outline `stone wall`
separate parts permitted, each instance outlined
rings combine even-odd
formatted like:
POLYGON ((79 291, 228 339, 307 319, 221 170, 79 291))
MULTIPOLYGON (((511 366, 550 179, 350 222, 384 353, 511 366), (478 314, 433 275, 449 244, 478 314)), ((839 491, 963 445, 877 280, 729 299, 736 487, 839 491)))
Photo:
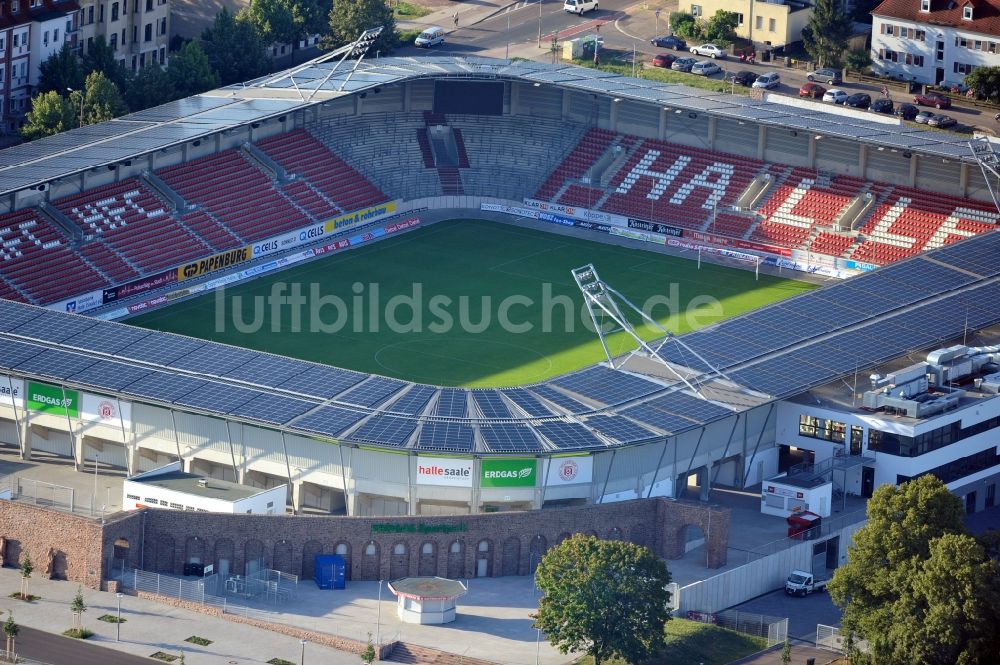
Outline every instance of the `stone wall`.
POLYGON ((37 574, 67 579, 95 589, 122 568, 181 574, 185 562, 215 563, 217 573, 224 559, 231 574, 244 573, 247 562, 255 562, 309 579, 313 576, 315 554, 342 553, 348 564, 348 578, 374 580, 421 575, 461 578, 531 574, 546 550, 574 533, 587 533, 607 539, 621 539, 644 545, 666 559, 683 557, 687 530, 694 525, 706 535, 705 564, 712 568, 725 565, 730 510, 705 504, 671 501, 661 498, 559 509, 443 517, 368 518, 323 516, 237 515, 149 509, 113 515, 104 522, 19 502, 0 500, 0 534, 6 545, 4 564, 16 568, 25 552, 30 552, 37 574), (46 574, 49 549, 54 552, 52 570, 46 574))

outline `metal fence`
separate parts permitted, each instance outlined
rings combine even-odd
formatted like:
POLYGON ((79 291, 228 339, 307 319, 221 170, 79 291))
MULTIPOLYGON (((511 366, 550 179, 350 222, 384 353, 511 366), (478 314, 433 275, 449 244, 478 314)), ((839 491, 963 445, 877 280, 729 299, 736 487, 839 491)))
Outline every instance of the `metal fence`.
POLYGON ((829 518, 824 518, 820 525, 804 532, 800 536, 781 538, 747 550, 730 547, 729 551, 740 556, 746 556, 747 563, 782 551, 806 541, 818 541, 837 533, 848 526, 866 521, 867 516, 865 507, 853 512, 829 518))
POLYGON ((215 574, 194 580, 190 580, 167 575, 134 569, 132 573, 124 575, 122 581, 124 586, 137 590, 197 603, 219 607, 223 607, 227 604, 225 597, 218 595, 219 577, 215 574))
POLYGON ((736 610, 725 610, 714 615, 716 619, 715 624, 728 629, 745 634, 766 638, 768 647, 783 643, 788 637, 788 618, 776 617, 754 613, 744 612, 736 610))
POLYGON ((92 517, 103 517, 108 508, 104 503, 95 503, 95 497, 89 492, 81 492, 72 487, 22 477, 15 474, 0 478, 0 498, 23 502, 71 513, 92 517))
MULTIPOLYGON (((830 626, 817 623, 815 645, 815 647, 833 651, 844 655, 847 651, 847 638, 838 627, 830 626)), ((863 640, 857 640, 854 645, 857 650, 866 654, 869 647, 867 641, 863 640)))

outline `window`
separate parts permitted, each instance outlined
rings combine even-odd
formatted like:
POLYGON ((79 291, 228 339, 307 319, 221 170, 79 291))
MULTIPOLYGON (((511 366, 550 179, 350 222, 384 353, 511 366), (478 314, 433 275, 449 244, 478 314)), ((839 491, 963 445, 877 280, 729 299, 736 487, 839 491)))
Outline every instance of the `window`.
POLYGON ((800 416, 799 435, 806 437, 813 438, 841 443, 845 442, 846 424, 834 421, 817 418, 804 414, 800 416))
POLYGON ((970 21, 973 19, 973 7, 968 4, 963 7, 963 19, 970 21))
POLYGON ((345 543, 341 543, 336 546, 335 550, 335 554, 345 556, 348 554, 348 547, 345 543))
MULTIPOLYGON (((992 54, 994 54, 998 51, 996 49, 997 47, 997 43, 995 42, 988 42, 988 46, 987 51, 992 54)), ((0 45, 0 48, 2 48, 2 45, 0 45)))
POLYGON ((126 497, 131 500, 138 501, 141 499, 138 495, 128 494, 127 493, 126 497))
POLYGON ((88 9, 88 23, 93 25, 94 21, 94 8, 95 7, 91 6, 88 9))
POLYGON ((56 43, 59 41, 59 30, 57 27, 53 32, 53 42, 56 43))
POLYGON ((167 18, 163 17, 160 21, 160 26, 159 35, 165 35, 167 30, 167 18))
POLYGON ((462 553, 461 552, 462 549, 460 541, 454 541, 450 546, 450 552, 454 554, 462 553))
POLYGON ((973 45, 974 50, 980 51, 983 50, 982 46, 983 42, 979 40, 976 40, 973 42, 974 46, 973 45))
POLYGON ((963 37, 956 37, 956 46, 958 46, 964 48, 968 48, 969 43, 967 39, 963 37))
POLYGON ((46 46, 49 44, 49 31, 45 30, 43 34, 43 45, 46 46))
POLYGON ((895 26, 891 24, 883 24, 883 31, 885 35, 892 36, 894 35, 895 26))
POLYGON ((105 19, 104 16, 104 6, 102 3, 99 7, 99 22, 103 23, 105 19))
POLYGON ((109 45, 112 50, 116 50, 118 42, 117 36, 118 37, 117 33, 111 33, 109 45))
POLYGON ((374 543, 369 543, 365 548, 365 556, 375 556, 377 548, 374 543))
POLYGON ((19 12, 19 0, 12 0, 11 3, 11 11, 15 13, 19 12))
POLYGON ((153 0, 146 0, 146 11, 153 11, 153 0))
POLYGON ((429 542, 422 544, 421 553, 424 555, 430 555, 434 554, 434 545, 429 542))
POLYGON ((153 24, 145 24, 144 33, 144 42, 148 42, 152 41, 153 31, 153 24))
POLYGON ((111 21, 117 21, 119 18, 119 3, 116 2, 112 4, 111 11, 111 21))
POLYGON ((485 540, 480 541, 477 548, 479 552, 489 552, 489 542, 485 540))
POLYGON ((776 31, 776 21, 773 17, 768 20, 768 25, 769 25, 768 29, 771 33, 776 31))
POLYGON ((691 5, 691 13, 693 16, 698 17, 702 15, 702 9, 700 5, 691 5))
POLYGON ((920 29, 916 29, 915 32, 914 39, 921 42, 925 41, 926 34, 924 30, 920 29))
POLYGON ((144 503, 151 505, 158 505, 158 500, 153 498, 148 498, 148 497, 143 499, 144 503))
POLYGON ((20 38, 20 34, 16 32, 13 36, 13 47, 18 47, 19 45, 20 38))
POLYGON ((756 19, 756 23, 755 28, 759 30, 761 30, 763 26, 763 20, 761 16, 757 16, 756 19))
POLYGON ((912 56, 910 53, 906 53, 905 56, 905 64, 909 65, 912 64, 912 56))
POLYGON ((971 73, 975 67, 973 65, 964 63, 956 62, 954 65, 954 73, 959 74, 965 75, 971 73))
POLYGON ((923 12, 929 12, 930 10, 930 0, 921 0, 920 7, 920 11, 923 12))
POLYGON ((274 503, 273 501, 269 501, 266 505, 267 508, 272 508, 274 507, 274 503))
POLYGON ((744 23, 744 17, 743 13, 737 13, 738 21, 738 25, 743 25, 744 23))
POLYGON ((393 555, 406 555, 406 548, 405 544, 401 543, 396 543, 393 548, 393 555))
POLYGON ((913 58, 913 64, 918 67, 924 67, 924 55, 915 55, 913 58))
POLYGON ((181 504, 175 503, 171 503, 170 502, 169 507, 173 509, 183 510, 183 505, 181 504))
POLYGON ((950 483, 977 472, 1000 465, 1000 458, 995 447, 978 453, 965 457, 926 471, 913 477, 897 476, 897 483, 905 482, 924 475, 933 475, 945 483, 950 483))

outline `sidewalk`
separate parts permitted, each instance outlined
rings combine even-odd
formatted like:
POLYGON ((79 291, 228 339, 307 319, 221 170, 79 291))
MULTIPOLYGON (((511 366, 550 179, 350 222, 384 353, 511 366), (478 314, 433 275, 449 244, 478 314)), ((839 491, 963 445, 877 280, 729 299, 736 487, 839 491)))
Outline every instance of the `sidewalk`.
POLYGON ((429 26, 439 26, 451 33, 454 29, 454 15, 458 11, 460 28, 469 27, 485 20, 505 10, 510 7, 522 4, 524 0, 468 0, 464 2, 453 2, 431 13, 419 18, 404 20, 396 19, 397 28, 401 30, 422 28, 429 26))
MULTIPOLYGON (((83 589, 87 610, 83 617, 83 625, 97 634, 86 641, 144 657, 160 651, 177 656, 183 651, 186 665, 262 665, 275 657, 299 663, 302 647, 298 639, 214 617, 128 596, 122 598, 121 642, 115 643, 116 625, 96 620, 103 614, 117 614, 117 599, 114 594, 83 589), (183 641, 190 636, 198 636, 214 641, 210 646, 200 646, 183 641)), ((78 585, 69 582, 44 580, 35 575, 30 581, 29 592, 42 598, 29 603, 9 598, 9 594, 20 590, 20 573, 13 568, 0 569, 0 609, 13 611, 17 624, 59 634, 72 626, 72 614, 69 607, 78 585)), ((358 655, 307 643, 305 663, 337 665, 358 665, 358 655)))

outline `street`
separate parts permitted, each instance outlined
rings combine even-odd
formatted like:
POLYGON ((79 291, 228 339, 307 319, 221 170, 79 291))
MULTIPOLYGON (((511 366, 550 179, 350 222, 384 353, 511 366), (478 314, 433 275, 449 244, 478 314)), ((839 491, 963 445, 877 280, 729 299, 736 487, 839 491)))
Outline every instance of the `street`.
POLYGON ((141 657, 89 643, 85 640, 69 638, 21 625, 20 630, 16 638, 14 651, 23 658, 38 661, 51 665, 147 665, 153 661, 148 658, 141 657))
MULTIPOLYGON (((604 49, 628 53, 635 49, 636 60, 650 67, 653 56, 664 52, 679 55, 683 53, 651 46, 650 39, 656 34, 669 34, 668 17, 678 7, 676 2, 663 2, 659 18, 654 14, 655 4, 646 5, 629 0, 609 0, 600 3, 599 9, 580 16, 566 12, 560 0, 527 1, 505 4, 500 0, 481 2, 453 2, 417 21, 401 22, 401 26, 439 25, 449 31, 444 44, 429 53, 433 55, 478 55, 497 58, 518 57, 551 62, 550 45, 553 33, 562 41, 599 32, 604 39, 604 49), (454 29, 453 14, 457 11, 459 15, 458 27, 454 29)), ((710 78, 721 79, 727 71, 778 72, 782 83, 770 92, 796 96, 800 87, 807 81, 805 68, 785 67, 783 59, 767 63, 746 64, 731 54, 728 58, 717 61, 724 71, 710 78)), ((995 110, 956 105, 943 113, 955 118, 962 126, 994 132, 999 126, 993 118, 995 110)), ((873 100, 881 96, 879 83, 865 83, 849 77, 837 87, 849 93, 868 92, 873 100)), ((913 101, 913 96, 890 85, 890 97, 896 106, 913 101)), ((403 56, 418 56, 429 52, 413 47, 403 47, 393 54, 403 56)))

